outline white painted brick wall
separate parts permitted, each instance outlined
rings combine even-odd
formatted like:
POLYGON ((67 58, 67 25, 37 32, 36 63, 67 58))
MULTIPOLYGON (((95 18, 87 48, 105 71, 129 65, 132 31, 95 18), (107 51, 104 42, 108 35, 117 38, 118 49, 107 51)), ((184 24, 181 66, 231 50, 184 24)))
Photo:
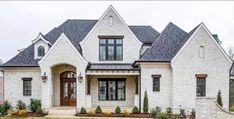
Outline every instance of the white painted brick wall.
POLYGON ((206 96, 212 97, 216 97, 219 89, 222 93, 224 106, 227 110, 229 103, 229 72, 231 65, 218 48, 209 36, 203 27, 201 27, 181 53, 175 60, 172 64, 173 76, 173 107, 178 109, 180 104, 184 108, 195 108, 196 86, 196 79, 195 74, 208 74, 208 77, 206 79, 206 96), (199 47, 202 45, 205 49, 205 57, 200 59, 199 55, 199 47))
POLYGON ((15 107, 16 104, 18 100, 22 100, 24 102, 28 105, 30 101, 30 98, 41 99, 41 81, 40 72, 39 68, 9 68, 4 71, 4 88, 5 100, 7 100, 15 107), (22 78, 24 78, 27 77, 32 78, 32 95, 30 96, 23 96, 23 82, 22 78))

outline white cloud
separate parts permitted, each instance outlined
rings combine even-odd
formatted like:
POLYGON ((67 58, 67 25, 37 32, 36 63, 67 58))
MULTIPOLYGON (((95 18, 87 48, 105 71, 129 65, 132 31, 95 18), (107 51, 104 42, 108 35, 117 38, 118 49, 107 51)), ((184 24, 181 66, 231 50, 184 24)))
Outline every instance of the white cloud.
POLYGON ((0 3, 0 38, 0 58, 5 62, 17 54, 17 49, 26 48, 36 36, 41 32, 45 34, 55 27, 57 27, 67 19, 98 19, 111 3, 114 6, 126 22, 130 25, 152 25, 157 31, 161 32, 169 22, 173 22, 181 28, 188 32, 203 21, 212 33, 217 33, 223 42, 223 47, 227 50, 229 46, 234 46, 234 2, 216 2, 192 1, 188 2, 160 1, 105 1, 106 2, 98 1, 99 2, 91 1, 86 2, 82 1, 72 1, 68 2, 62 1, 57 2, 53 1, 24 1, 16 2, 10 1, 11 2, 4 1, 0 3))

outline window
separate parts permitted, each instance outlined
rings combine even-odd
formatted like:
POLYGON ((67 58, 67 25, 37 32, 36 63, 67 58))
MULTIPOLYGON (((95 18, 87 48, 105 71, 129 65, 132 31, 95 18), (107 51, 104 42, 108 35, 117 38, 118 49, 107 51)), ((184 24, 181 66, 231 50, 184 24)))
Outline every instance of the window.
POLYGON ((106 38, 100 38, 99 47, 99 60, 102 61, 109 60, 113 60, 122 61, 123 59, 123 42, 122 38, 114 38, 110 39, 106 38))
POLYGON ((31 94, 32 91, 32 89, 31 82, 32 78, 22 78, 23 82, 23 96, 31 96, 32 92, 31 94))
POLYGON ((206 79, 207 75, 203 74, 198 74, 196 75, 197 81, 196 93, 197 97, 207 96, 206 95, 206 79))
POLYGON ((127 79, 99 79, 99 100, 103 101, 108 100, 125 100, 125 80, 127 79))
POLYGON ((204 58, 205 57, 204 46, 200 46, 199 55, 200 58, 204 58))
POLYGON ((39 46, 38 49, 38 57, 41 57, 45 55, 45 50, 43 46, 39 46))
POLYGON ((109 25, 112 25, 113 23, 113 16, 109 16, 109 25))
POLYGON ((160 81, 161 75, 152 75, 153 81, 153 91, 160 91, 160 81))

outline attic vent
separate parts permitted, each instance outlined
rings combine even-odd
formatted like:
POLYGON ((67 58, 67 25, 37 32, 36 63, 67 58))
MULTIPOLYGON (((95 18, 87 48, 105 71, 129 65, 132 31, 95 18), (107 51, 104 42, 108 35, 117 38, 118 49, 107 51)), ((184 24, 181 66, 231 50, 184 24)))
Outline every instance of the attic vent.
POLYGON ((200 46, 199 52, 199 56, 200 58, 204 58, 205 56, 204 46, 200 46))
POLYGON ((113 25, 113 16, 109 16, 109 25, 113 25))

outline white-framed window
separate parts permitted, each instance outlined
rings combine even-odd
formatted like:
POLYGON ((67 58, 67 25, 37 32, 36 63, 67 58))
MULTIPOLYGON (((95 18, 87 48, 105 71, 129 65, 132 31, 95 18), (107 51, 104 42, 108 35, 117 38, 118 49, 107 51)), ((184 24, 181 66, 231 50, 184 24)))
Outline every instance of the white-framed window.
POLYGON ((45 48, 43 46, 39 46, 37 49, 37 53, 38 57, 43 57, 45 54, 45 48))

